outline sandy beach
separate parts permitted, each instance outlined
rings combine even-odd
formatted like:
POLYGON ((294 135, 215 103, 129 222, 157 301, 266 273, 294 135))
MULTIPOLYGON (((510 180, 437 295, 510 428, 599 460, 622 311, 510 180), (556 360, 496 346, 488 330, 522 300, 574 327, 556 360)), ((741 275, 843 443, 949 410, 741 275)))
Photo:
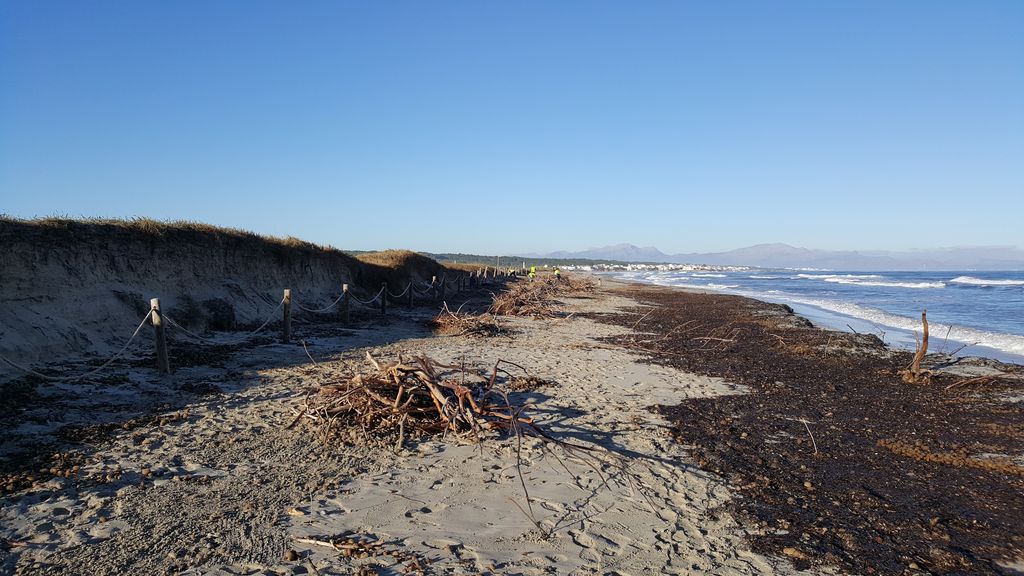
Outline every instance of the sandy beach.
MULTIPOLYGON (((54 574, 661 574, 753 574, 846 571, 841 557, 811 557, 793 544, 751 547, 766 530, 745 516, 743 499, 758 497, 736 484, 739 477, 682 436, 675 415, 651 409, 749 396, 743 377, 723 379, 710 370, 649 361, 659 356, 646 342, 663 340, 655 326, 643 326, 659 309, 621 284, 605 282, 600 291, 559 297, 557 317, 499 317, 500 336, 436 336, 428 327, 437 305, 392 310, 385 319, 367 313, 345 328, 330 320, 296 322, 294 343, 282 345, 269 338, 244 346, 195 345, 178 353, 190 363, 163 377, 146 365, 122 366, 92 385, 40 383, 5 420, 4 454, 18 454, 24 466, 9 472, 0 506, 0 572, 54 574), (596 458, 584 458, 528 437, 520 448, 515 437, 496 432, 477 443, 449 436, 404 441, 400 447, 374 445, 358 427, 350 427, 345 441, 323 442, 309 422, 295 418, 305 397, 322 385, 366 369, 366 353, 380 359, 424 355, 444 364, 466 363, 487 369, 500 359, 523 366, 544 385, 512 394, 552 436, 595 449, 596 458)), ((489 289, 469 297, 468 307, 487 302, 489 289)), ((803 326, 799 318, 781 314, 792 326, 803 326)), ((1011 547, 1021 536, 1009 533, 1011 547)))
POLYGON ((433 336, 424 327, 434 308, 396 312, 383 321, 371 318, 348 330, 321 323, 295 328, 318 364, 314 366, 300 344, 269 344, 219 351, 215 361, 180 369, 164 378, 145 368, 117 369, 104 386, 42 384, 9 429, 4 448, 53 447, 57 475, 5 494, 0 510, 3 544, 0 563, 4 572, 60 574, 145 573, 245 574, 350 573, 363 565, 389 573, 416 573, 407 560, 415 558, 427 573, 751 573, 790 572, 788 560, 751 554, 742 529, 721 509, 732 495, 721 480, 694 467, 685 450, 668 436, 665 420, 647 410, 648 405, 743 392, 728 382, 643 363, 639 355, 599 341, 626 331, 582 317, 637 305, 617 295, 564 299, 565 316, 555 319, 504 318, 511 337, 433 336), (398 452, 353 444, 323 446, 301 424, 286 430, 295 408, 309 389, 361 363, 368 350, 378 357, 424 354, 443 362, 466 361, 485 366, 501 359, 519 363, 550 384, 518 395, 521 402, 535 402, 537 417, 553 434, 598 447, 624 462, 628 471, 598 470, 568 455, 562 463, 535 441, 523 447, 523 471, 538 527, 522 509, 526 500, 515 469, 514 440, 495 436, 478 445, 439 438, 405 444, 398 452), (389 553, 356 558, 311 542, 339 535, 373 538, 389 553))

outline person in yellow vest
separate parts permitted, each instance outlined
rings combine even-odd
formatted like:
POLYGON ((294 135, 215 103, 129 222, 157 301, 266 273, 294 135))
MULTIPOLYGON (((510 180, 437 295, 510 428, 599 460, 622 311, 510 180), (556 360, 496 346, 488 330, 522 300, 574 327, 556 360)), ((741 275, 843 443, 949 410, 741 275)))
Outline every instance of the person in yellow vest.
POLYGON ((535 279, 536 275, 536 266, 531 266, 528 275, 528 277, 531 282, 535 279))
POLYGON ((560 268, 556 266, 554 270, 554 274, 555 278, 556 281, 560 281, 561 274, 560 269, 560 268))

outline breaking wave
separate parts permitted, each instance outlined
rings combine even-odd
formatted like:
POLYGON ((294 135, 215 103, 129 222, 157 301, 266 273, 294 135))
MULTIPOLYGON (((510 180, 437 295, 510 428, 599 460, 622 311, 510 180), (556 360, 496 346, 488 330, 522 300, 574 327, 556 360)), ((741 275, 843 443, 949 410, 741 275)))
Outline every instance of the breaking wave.
POLYGON ((945 284, 939 281, 927 282, 904 282, 884 280, 884 276, 872 274, 856 275, 858 274, 797 274, 798 278, 810 279, 833 283, 863 286, 871 286, 900 288, 921 289, 944 288, 945 284))
POLYGON ((984 279, 968 276, 959 276, 948 281, 951 283, 978 286, 1024 286, 1024 280, 1006 279, 984 279))
MULTIPOLYGON (((856 304, 809 298, 790 297, 786 299, 795 303, 808 305, 871 322, 879 325, 912 332, 921 328, 920 318, 910 318, 889 313, 873 308, 856 304)), ((948 335, 949 340, 969 344, 978 344, 1016 355, 1024 355, 1024 336, 1012 334, 993 332, 961 326, 930 322, 930 330, 933 335, 948 335)))

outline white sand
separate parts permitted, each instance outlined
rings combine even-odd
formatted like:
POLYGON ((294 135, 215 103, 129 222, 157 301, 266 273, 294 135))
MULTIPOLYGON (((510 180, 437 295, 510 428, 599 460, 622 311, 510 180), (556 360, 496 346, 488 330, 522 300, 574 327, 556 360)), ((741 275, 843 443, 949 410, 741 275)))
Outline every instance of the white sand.
MULTIPOLYGON (((41 388, 51 407, 35 407, 3 441, 4 452, 28 443, 51 441, 59 426, 128 418, 162 403, 179 418, 120 432, 95 446, 77 446, 86 459, 78 479, 52 479, 44 486, 0 499, 0 536, 11 543, 0 547, 0 574, 21 571, 59 574, 156 573, 234 574, 351 573, 357 565, 391 566, 385 573, 403 573, 391 557, 345 558, 333 549, 301 542, 354 531, 384 539, 387 550, 404 551, 430 560, 429 573, 478 574, 636 574, 705 572, 727 574, 794 572, 786 560, 751 553, 742 529, 721 509, 732 496, 720 480, 693 467, 684 447, 668 438, 664 421, 646 409, 652 404, 741 392, 727 383, 641 362, 638 356, 595 340, 624 330, 578 317, 558 320, 508 319, 518 333, 512 338, 431 337, 424 332, 414 314, 383 327, 312 338, 310 350, 328 376, 311 367, 299 345, 269 345, 237 353, 220 368, 189 368, 163 379, 145 369, 125 370, 125 382, 97 393, 72 386, 41 388), (440 439, 407 444, 402 453, 318 444, 303 423, 286 431, 292 408, 316 381, 341 372, 337 360, 359 362, 368 348, 379 358, 423 353, 445 363, 464 358, 477 365, 491 365, 499 358, 518 363, 557 384, 515 396, 537 402, 533 414, 548 431, 575 442, 599 446, 627 462, 633 481, 606 467, 607 486, 586 463, 570 457, 561 462, 534 441, 523 446, 523 469, 539 530, 523 511, 527 503, 515 467, 515 441, 490 439, 481 446, 440 439), (212 382, 225 394, 202 399, 179 389, 212 382), (299 561, 283 560, 287 549, 299 551, 299 561), (121 479, 107 479, 120 466, 121 479)), ((572 311, 607 311, 636 304, 615 295, 566 301, 572 311)))

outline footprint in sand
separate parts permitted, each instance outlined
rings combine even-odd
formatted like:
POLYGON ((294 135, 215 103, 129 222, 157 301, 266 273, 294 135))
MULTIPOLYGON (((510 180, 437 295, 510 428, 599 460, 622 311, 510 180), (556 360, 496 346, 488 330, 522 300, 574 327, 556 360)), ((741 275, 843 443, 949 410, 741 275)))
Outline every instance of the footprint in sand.
POLYGON ((593 538, 584 532, 576 530, 569 530, 568 533, 576 545, 586 549, 596 548, 597 544, 593 538))
POLYGON ((601 540, 607 543, 607 548, 604 552, 605 554, 620 555, 628 551, 628 549, 634 545, 634 540, 627 536, 620 534, 610 533, 599 536, 601 540))
POLYGON ((479 561, 479 556, 474 550, 467 548, 463 543, 456 540, 442 538, 422 541, 424 545, 431 548, 448 553, 460 561, 465 560, 479 561))
POLYGON ((675 511, 667 508, 663 508, 658 511, 658 515, 663 521, 673 523, 677 521, 678 515, 675 511))

